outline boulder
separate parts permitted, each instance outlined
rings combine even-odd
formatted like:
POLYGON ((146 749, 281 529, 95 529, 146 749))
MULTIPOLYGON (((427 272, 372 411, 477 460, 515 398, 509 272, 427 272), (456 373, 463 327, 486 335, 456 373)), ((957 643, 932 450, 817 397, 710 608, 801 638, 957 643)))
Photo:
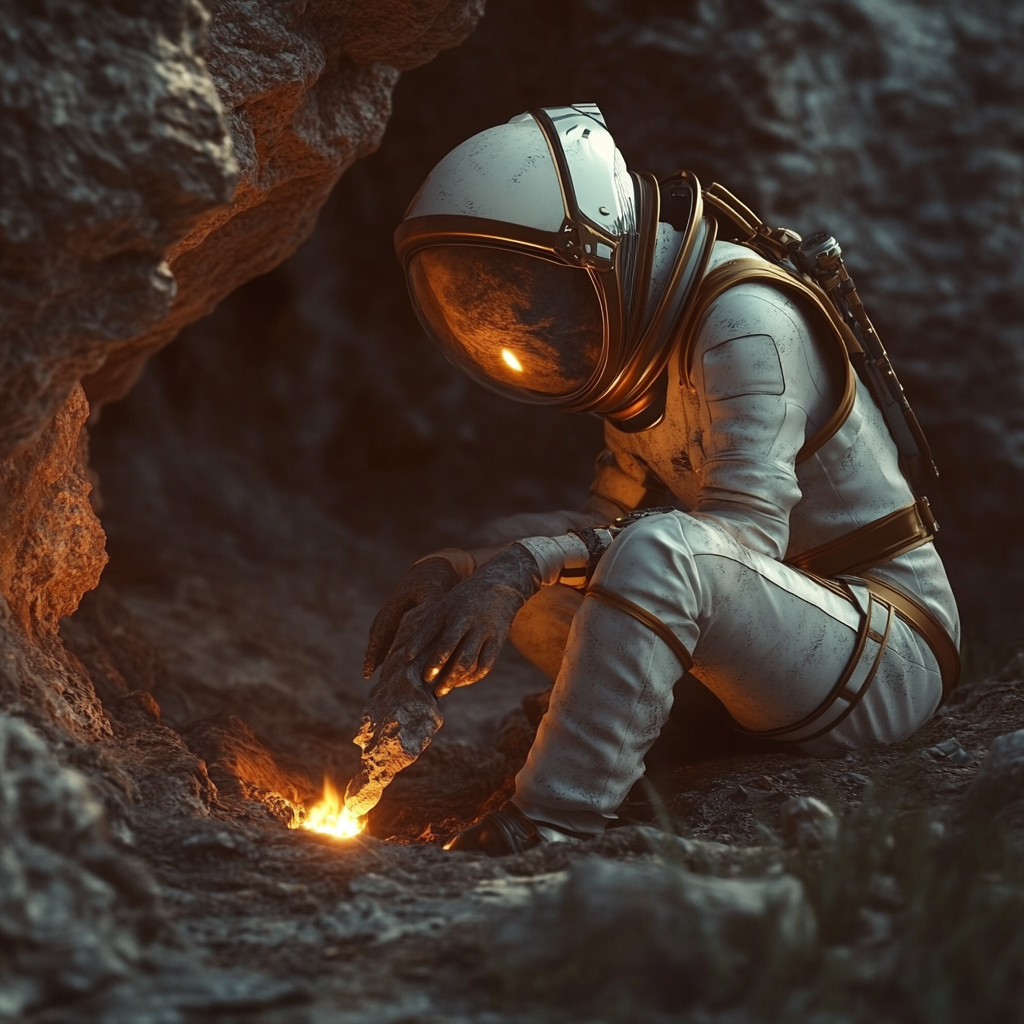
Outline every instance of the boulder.
POLYGON ((528 911, 511 916, 498 928, 494 942, 495 965, 511 994, 560 1002, 582 1001, 584 1005, 633 1005, 676 1010, 695 1001, 726 999, 748 984, 771 963, 778 965, 799 958, 816 936, 816 922, 800 881, 786 874, 763 878, 721 878, 693 873, 677 863, 653 861, 629 863, 591 857, 571 865, 564 885, 538 898, 528 911))
POLYGON ((178 0, 156 6, 137 0, 59 0, 39 10, 7 0, 0 9, 0 111, 5 119, 0 148, 5 168, 0 199, 0 459, 36 438, 82 376, 94 405, 124 394, 148 356, 241 283, 275 266, 305 240, 331 187, 351 163, 377 147, 391 111, 391 94, 401 70, 421 64, 469 34, 482 10, 482 0, 394 0, 383 7, 367 0, 341 0, 312 6, 301 0, 266 5, 178 0))
POLYGON ((994 740, 964 798, 967 809, 983 812, 998 812, 1024 799, 1024 728, 1001 736, 994 740))
POLYGON ((839 822, 831 808, 818 798, 806 796, 787 799, 779 808, 778 819, 779 834, 787 845, 803 849, 820 849, 834 845, 839 836, 839 822))

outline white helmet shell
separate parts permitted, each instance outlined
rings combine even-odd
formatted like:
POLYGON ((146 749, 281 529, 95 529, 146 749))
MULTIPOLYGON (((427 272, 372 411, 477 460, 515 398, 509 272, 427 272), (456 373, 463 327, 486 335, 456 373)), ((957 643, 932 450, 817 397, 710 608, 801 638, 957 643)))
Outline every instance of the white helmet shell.
POLYGON ((689 222, 664 295, 651 318, 646 316, 660 204, 658 181, 650 174, 630 174, 595 103, 540 108, 473 136, 439 162, 414 198, 395 234, 396 252, 404 267, 414 307, 426 331, 452 361, 485 386, 514 399, 576 411, 593 411, 625 423, 653 406, 652 385, 667 365, 676 317, 675 283, 689 261, 702 215, 699 184, 682 171, 676 194, 690 196, 689 222))
POLYGON ((406 212, 406 218, 434 215, 457 215, 481 217, 552 232, 560 230, 564 215, 563 200, 550 149, 536 121, 527 114, 511 122, 488 129, 472 137, 452 151, 436 165, 406 212))
MULTIPOLYGON (((550 145, 531 113, 523 113, 502 124, 479 133, 457 147, 436 165, 404 214, 406 218, 436 215, 474 216, 556 233, 568 213, 550 145)), ((552 117, 565 157, 572 188, 581 212, 606 232, 617 236, 632 227, 632 188, 625 162, 598 113, 588 113, 587 106, 562 108, 552 117)))

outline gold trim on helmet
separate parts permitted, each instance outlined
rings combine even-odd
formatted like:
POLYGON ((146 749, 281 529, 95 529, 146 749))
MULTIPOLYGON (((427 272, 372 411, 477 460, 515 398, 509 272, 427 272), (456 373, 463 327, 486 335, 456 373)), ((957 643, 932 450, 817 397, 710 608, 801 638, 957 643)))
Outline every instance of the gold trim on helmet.
MULTIPOLYGON (((554 120, 572 116, 591 119, 607 131, 597 105, 582 104, 569 107, 549 107, 529 112, 547 142, 561 192, 564 214, 560 228, 550 231, 467 215, 426 215, 404 219, 395 232, 396 253, 408 275, 410 261, 417 252, 434 246, 471 245, 504 249, 576 268, 588 274, 600 303, 603 331, 601 358, 587 382, 564 396, 529 392, 514 396, 528 403, 558 407, 567 411, 598 413, 617 423, 643 413, 657 394, 656 385, 667 364, 680 321, 696 284, 700 281, 715 238, 715 220, 704 217, 700 185, 694 176, 684 171, 659 183, 652 175, 632 173, 637 221, 635 237, 613 234, 580 208, 561 134, 554 120), (655 312, 644 327, 662 193, 688 201, 683 241, 655 312)), ((509 393, 493 382, 494 390, 509 393)))

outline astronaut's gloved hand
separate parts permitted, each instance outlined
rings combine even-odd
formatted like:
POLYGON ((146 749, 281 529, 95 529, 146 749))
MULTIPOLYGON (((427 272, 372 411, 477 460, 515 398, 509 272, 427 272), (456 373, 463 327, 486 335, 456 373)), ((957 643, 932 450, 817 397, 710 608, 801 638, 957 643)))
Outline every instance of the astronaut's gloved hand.
POLYGON ((455 687, 469 685, 486 676, 492 667, 507 637, 516 614, 541 587, 541 573, 535 557, 517 542, 497 554, 428 609, 412 635, 405 644, 402 656, 408 663, 425 654, 423 680, 433 684, 436 695, 441 697, 455 687))
POLYGON ((373 621, 364 658, 364 676, 369 679, 376 669, 385 659, 395 643, 404 617, 410 611, 442 597, 460 582, 460 575, 448 559, 440 556, 423 559, 411 567, 398 583, 373 621))

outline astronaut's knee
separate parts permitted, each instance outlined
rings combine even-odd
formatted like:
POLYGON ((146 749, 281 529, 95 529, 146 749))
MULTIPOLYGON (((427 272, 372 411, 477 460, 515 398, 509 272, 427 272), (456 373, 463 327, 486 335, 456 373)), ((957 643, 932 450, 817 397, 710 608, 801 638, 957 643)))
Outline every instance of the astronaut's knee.
POLYGON ((650 576, 662 578, 667 574, 689 575, 693 572, 694 556, 708 549, 709 541, 705 525, 680 511, 645 518, 627 527, 616 539, 601 566, 601 584, 615 589, 618 582, 631 583, 650 576))
POLYGON ((661 548, 667 543, 671 543, 673 539, 684 528, 680 522, 681 517, 677 514, 667 513, 647 517, 627 527, 616 540, 617 547, 631 554, 635 557, 640 557, 644 553, 652 553, 661 548))

